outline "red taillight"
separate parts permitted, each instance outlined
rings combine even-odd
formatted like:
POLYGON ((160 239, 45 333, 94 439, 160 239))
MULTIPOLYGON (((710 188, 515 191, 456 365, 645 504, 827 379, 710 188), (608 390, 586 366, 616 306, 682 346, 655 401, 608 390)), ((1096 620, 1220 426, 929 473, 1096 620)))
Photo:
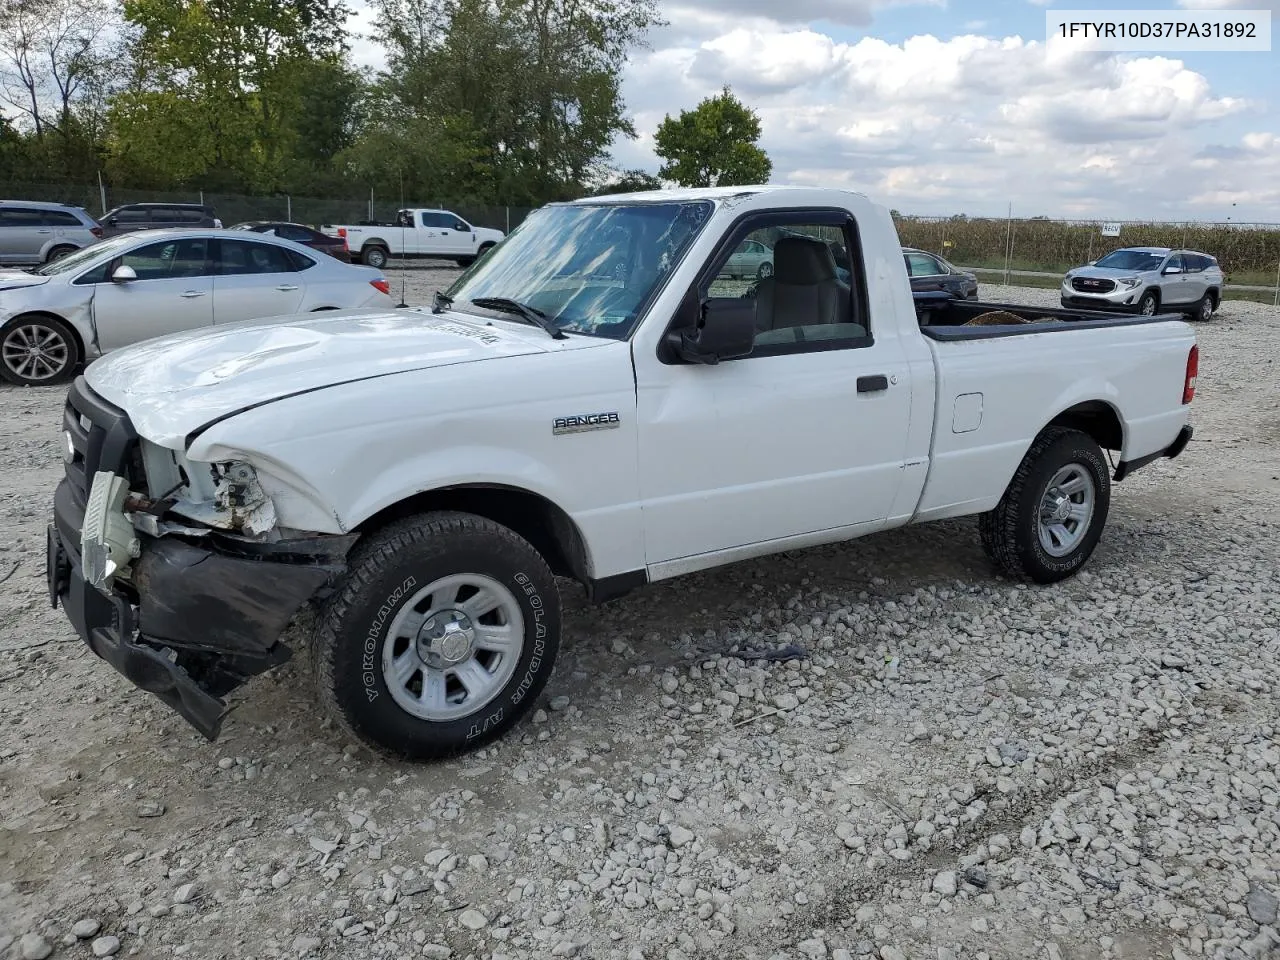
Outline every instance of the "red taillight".
POLYGON ((375 287, 377 290, 386 295, 390 295, 389 283, 386 279, 370 280, 371 285, 375 287))
POLYGON ((1198 371, 1198 345, 1193 345, 1188 354, 1182 401, 1184 405, 1191 403, 1194 398, 1198 371))
POLYGON ((99 226, 95 226, 90 228, 91 234, 98 238, 102 238, 103 234, 103 229, 99 226))
POLYGON ((346 229, 343 227, 339 227, 337 233, 337 235, 345 240, 347 235, 346 229))

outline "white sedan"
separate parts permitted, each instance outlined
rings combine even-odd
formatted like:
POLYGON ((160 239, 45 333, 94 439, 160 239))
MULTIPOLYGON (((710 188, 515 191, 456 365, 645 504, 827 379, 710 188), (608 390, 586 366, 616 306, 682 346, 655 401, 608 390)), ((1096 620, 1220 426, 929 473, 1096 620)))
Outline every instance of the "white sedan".
POLYGON ((235 231, 182 229, 133 232, 105 240, 30 272, 0 270, 0 376, 19 385, 55 384, 71 378, 80 363, 129 344, 167 334, 218 324, 331 309, 385 308, 393 304, 386 278, 378 269, 345 263, 284 238, 235 231))

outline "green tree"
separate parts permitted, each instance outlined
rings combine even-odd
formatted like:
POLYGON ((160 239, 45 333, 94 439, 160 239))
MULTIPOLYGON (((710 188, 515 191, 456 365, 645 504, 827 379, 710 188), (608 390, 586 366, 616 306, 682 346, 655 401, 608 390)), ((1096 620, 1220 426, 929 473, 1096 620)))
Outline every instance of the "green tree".
POLYGON ((592 196, 602 196, 662 189, 662 181, 654 175, 641 169, 631 169, 623 171, 610 171, 604 182, 588 192, 592 196))
MULTIPOLYGON (((339 79, 346 84, 344 22, 348 13, 339 0, 212 0, 203 4, 179 0, 124 0, 125 17, 135 29, 134 62, 140 65, 131 85, 113 101, 113 149, 116 170, 157 186, 199 178, 207 185, 254 190, 274 190, 284 187, 302 143, 299 122, 326 127, 329 136, 347 122, 317 109, 319 91, 309 90, 307 83, 339 79)), ((339 115, 351 100, 339 89, 339 115)))
POLYGON ((766 153, 757 145, 761 131, 758 116, 733 95, 727 85, 719 95, 705 99, 692 111, 682 111, 677 119, 667 115, 659 126, 655 136, 655 153, 666 162, 659 171, 659 176, 684 186, 697 187, 766 183, 773 169, 766 153))
POLYGON ((496 203, 529 204, 580 195, 616 136, 635 136, 620 93, 620 73, 629 49, 642 43, 649 27, 660 23, 652 0, 377 0, 378 31, 388 49, 388 69, 377 85, 381 109, 376 140, 385 144, 400 143, 403 149, 391 155, 373 153, 365 143, 354 153, 363 169, 380 166, 388 178, 396 167, 405 178, 408 192, 484 198, 496 203), (434 138, 429 145, 413 141, 425 134, 434 138))

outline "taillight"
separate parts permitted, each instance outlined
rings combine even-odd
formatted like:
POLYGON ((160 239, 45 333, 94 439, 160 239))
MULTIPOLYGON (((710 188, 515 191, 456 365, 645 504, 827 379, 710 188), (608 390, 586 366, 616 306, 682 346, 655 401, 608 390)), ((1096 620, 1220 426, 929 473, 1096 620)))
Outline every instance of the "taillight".
POLYGON ((1182 401, 1184 405, 1191 403, 1194 397, 1198 372, 1198 345, 1193 345, 1190 349, 1187 360, 1182 401))
POLYGON ((375 287, 379 291, 385 295, 390 295, 389 282, 384 279, 370 280, 371 285, 375 287))
POLYGON ((103 234, 103 229, 99 226, 95 226, 90 228, 91 234, 98 238, 102 238, 103 234))
POLYGON ((339 227, 337 233, 337 235, 345 240, 347 236, 347 232, 345 227, 339 227))

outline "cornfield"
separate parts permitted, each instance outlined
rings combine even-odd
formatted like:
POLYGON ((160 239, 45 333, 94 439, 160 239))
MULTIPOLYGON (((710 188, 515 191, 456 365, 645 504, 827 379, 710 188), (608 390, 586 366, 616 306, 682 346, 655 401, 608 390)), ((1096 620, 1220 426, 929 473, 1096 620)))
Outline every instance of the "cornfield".
POLYGON ((903 244, 938 253, 955 264, 979 267, 1004 267, 1008 248, 1009 268, 1061 272, 1097 259, 1116 248, 1134 246, 1182 247, 1214 255, 1231 281, 1274 284, 1280 260, 1280 224, 1122 222, 1119 237, 1101 236, 1101 223, 1036 219, 934 219, 900 216, 895 221, 903 244))

